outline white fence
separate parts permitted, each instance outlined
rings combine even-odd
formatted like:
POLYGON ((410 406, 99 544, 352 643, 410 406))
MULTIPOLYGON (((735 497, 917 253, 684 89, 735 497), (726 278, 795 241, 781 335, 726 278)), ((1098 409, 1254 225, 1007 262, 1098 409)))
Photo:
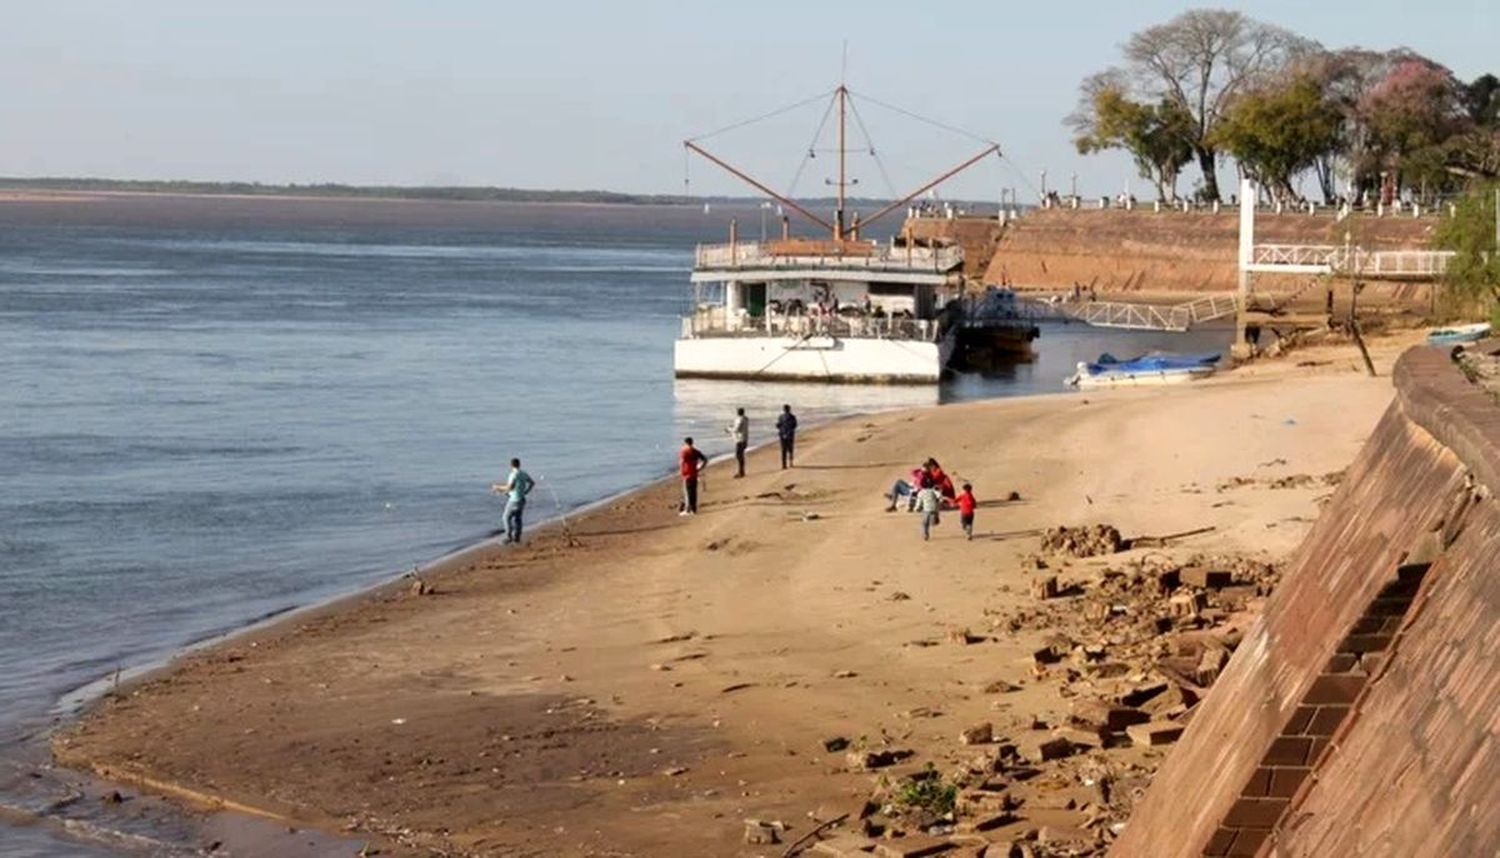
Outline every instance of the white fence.
POLYGON ((888 245, 858 246, 857 251, 845 254, 799 254, 774 252, 776 242, 736 242, 731 244, 698 245, 695 255, 695 267, 699 269, 773 269, 912 270, 944 272, 960 266, 963 260, 962 247, 896 247, 888 245))
POLYGON ((693 315, 682 318, 681 336, 685 338, 706 337, 822 336, 871 338, 930 342, 938 339, 945 327, 943 321, 884 316, 869 316, 795 315, 771 313, 756 317, 743 312, 728 312, 721 306, 701 307, 693 315))
POLYGON ((1237 308, 1236 297, 1230 293, 1216 293, 1175 305, 1166 306, 1141 303, 1093 301, 1079 303, 1021 298, 1017 299, 1018 313, 1032 319, 1075 321, 1097 327, 1139 330, 1186 331, 1193 326, 1233 315, 1237 308))
POLYGON ((1309 273, 1320 274, 1341 273, 1379 279, 1426 279, 1441 276, 1456 253, 1451 251, 1417 250, 1395 250, 1373 251, 1333 245, 1255 244, 1252 249, 1251 258, 1246 270, 1258 273, 1309 273))

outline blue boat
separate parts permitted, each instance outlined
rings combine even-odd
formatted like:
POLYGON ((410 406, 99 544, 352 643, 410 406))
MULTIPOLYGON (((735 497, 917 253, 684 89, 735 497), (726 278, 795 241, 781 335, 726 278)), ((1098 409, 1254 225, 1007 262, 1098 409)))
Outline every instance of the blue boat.
POLYGON ((1094 363, 1080 362, 1074 375, 1067 380, 1069 384, 1083 388, 1119 386, 1175 384, 1201 379, 1213 374, 1221 357, 1221 353, 1178 354, 1154 352, 1123 361, 1106 352, 1094 363))
POLYGON ((1450 345, 1479 341, 1490 334, 1491 327, 1489 323, 1482 322, 1472 324, 1455 326, 1435 329, 1427 335, 1427 342, 1431 345, 1450 345))

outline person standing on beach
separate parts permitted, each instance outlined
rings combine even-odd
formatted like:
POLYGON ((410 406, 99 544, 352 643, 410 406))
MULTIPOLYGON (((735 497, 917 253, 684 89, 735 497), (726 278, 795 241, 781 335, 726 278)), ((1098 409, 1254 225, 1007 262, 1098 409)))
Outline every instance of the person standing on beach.
POLYGON ((733 439, 737 469, 736 478, 743 478, 745 474, 745 459, 748 442, 748 419, 745 414, 745 409, 741 407, 736 409, 736 415, 728 430, 733 439))
POLYGON ((941 497, 936 489, 929 483, 917 492, 917 509, 921 516, 921 528, 923 540, 927 542, 930 538, 930 528, 940 523, 939 512, 942 502, 941 497))
POLYGON ((520 544, 522 536, 524 510, 527 496, 534 486, 534 481, 522 468, 519 458, 511 458, 510 463, 511 469, 504 484, 496 483, 491 485, 492 491, 504 494, 507 498, 503 516, 506 534, 502 544, 520 544))
POLYGON ((783 412, 777 417, 776 426, 780 446, 781 468, 786 469, 794 466, 794 452, 795 436, 798 422, 789 404, 783 404, 783 412))
POLYGON ((699 475, 702 468, 708 461, 707 457, 695 447, 692 437, 686 437, 679 454, 679 468, 683 483, 683 500, 679 515, 684 516, 696 515, 698 500, 699 475))
POLYGON ((972 541, 974 516, 977 503, 970 484, 965 482, 956 500, 960 515, 960 523, 967 540, 972 541))

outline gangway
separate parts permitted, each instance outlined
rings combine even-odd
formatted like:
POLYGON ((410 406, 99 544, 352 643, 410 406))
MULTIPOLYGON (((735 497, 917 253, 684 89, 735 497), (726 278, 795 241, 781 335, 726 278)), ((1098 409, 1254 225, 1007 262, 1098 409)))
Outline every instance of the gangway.
POLYGON ((1406 279, 1429 280, 1443 275, 1456 252, 1450 251, 1413 249, 1368 251, 1356 246, 1269 244, 1251 244, 1248 259, 1241 265, 1243 271, 1255 273, 1328 275, 1337 274, 1373 279, 1399 280, 1406 279))
POLYGON ((1238 309, 1234 293, 1215 293, 1174 305, 1109 301, 1072 302, 1056 299, 1048 300, 1039 298, 1018 296, 1016 302, 1018 312, 1031 320, 1081 322, 1095 327, 1140 330, 1183 332, 1194 326, 1233 315, 1238 309))

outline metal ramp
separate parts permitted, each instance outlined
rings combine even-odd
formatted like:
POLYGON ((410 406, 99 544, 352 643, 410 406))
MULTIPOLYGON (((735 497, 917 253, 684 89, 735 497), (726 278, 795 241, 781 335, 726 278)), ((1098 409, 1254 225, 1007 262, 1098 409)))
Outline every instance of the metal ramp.
POLYGON ((1214 293, 1179 304, 1166 306, 1152 304, 1109 301, 1093 301, 1081 303, 1055 302, 1027 297, 1017 297, 1017 308, 1029 318, 1038 321, 1072 321, 1105 328, 1183 332, 1196 325, 1234 315, 1237 309, 1236 296, 1231 293, 1214 293))
POLYGON ((1367 251, 1357 247, 1330 245, 1255 244, 1250 248, 1249 259, 1241 264, 1242 271, 1257 273, 1329 275, 1336 273, 1372 279, 1399 280, 1427 280, 1442 276, 1454 255, 1454 251, 1422 250, 1395 250, 1367 251))

